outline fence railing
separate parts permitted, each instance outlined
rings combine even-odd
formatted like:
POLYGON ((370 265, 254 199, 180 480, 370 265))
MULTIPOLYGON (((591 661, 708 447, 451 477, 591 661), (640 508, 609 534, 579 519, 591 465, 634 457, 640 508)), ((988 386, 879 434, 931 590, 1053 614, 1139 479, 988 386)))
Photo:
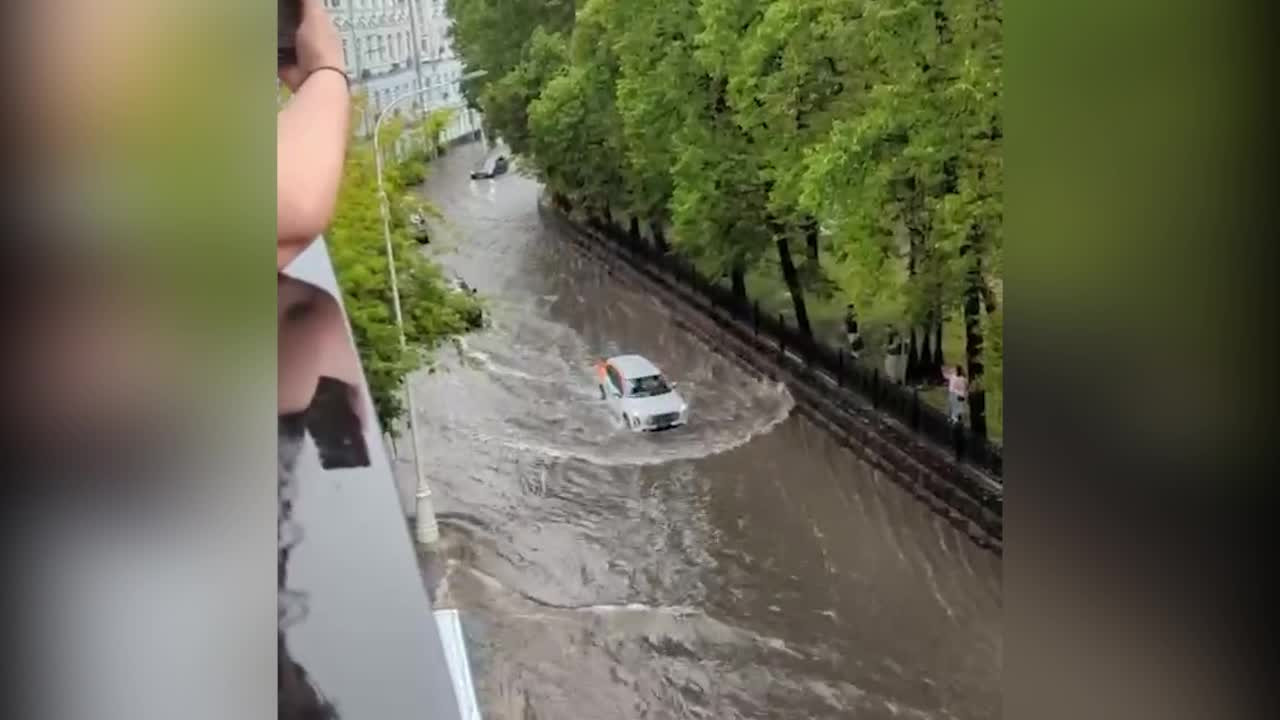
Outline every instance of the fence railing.
POLYGON ((780 360, 805 371, 824 373, 837 387, 868 402, 876 410, 892 418, 915 434, 950 451, 955 457, 1002 481, 1003 455, 1001 448, 964 425, 952 422, 946 413, 922 399, 919 390, 892 382, 880 371, 856 360, 845 350, 807 336, 788 323, 785 316, 762 311, 758 302, 744 301, 723 285, 707 278, 688 260, 676 254, 662 251, 642 237, 636 237, 615 226, 593 220, 587 224, 638 261, 678 281, 735 321, 725 326, 743 339, 776 352, 780 360))

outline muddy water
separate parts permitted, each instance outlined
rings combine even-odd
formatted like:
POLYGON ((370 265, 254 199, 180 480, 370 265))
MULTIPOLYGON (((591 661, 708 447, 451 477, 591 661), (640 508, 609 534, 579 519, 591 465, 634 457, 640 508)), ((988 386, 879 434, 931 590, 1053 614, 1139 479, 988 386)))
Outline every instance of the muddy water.
POLYGON ((675 326, 665 308, 583 256, 538 221, 536 182, 513 174, 494 181, 469 181, 465 173, 482 151, 473 145, 443 158, 426 190, 451 222, 432 242, 443 261, 489 298, 494 327, 439 355, 437 372, 416 377, 425 450, 440 517, 446 563, 437 606, 462 608, 482 710, 487 720, 590 718, 999 718, 1002 658, 1001 573, 998 559, 979 549, 795 412, 785 387, 753 376, 675 326), (651 436, 627 433, 599 400, 590 365, 596 357, 625 352, 640 352, 664 369, 691 403, 691 425, 651 436))

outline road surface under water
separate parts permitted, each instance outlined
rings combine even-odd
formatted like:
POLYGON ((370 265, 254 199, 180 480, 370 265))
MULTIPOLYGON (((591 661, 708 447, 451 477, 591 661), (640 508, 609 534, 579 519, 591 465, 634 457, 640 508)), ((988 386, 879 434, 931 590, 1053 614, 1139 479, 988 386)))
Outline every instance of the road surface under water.
POLYGON ((494 327, 438 354, 438 371, 414 377, 426 462, 441 523, 444 566, 437 605, 462 609, 481 706, 486 720, 656 718, 991 718, 1000 716, 1002 656, 1000 559, 980 549, 796 412, 785 386, 756 377, 676 326, 666 308, 577 251, 538 219, 538 183, 513 173, 493 181, 468 181, 466 172, 484 152, 478 144, 459 148, 438 162, 424 192, 449 218, 430 246, 442 260, 489 299, 494 327), (660 365, 690 401, 690 426, 658 434, 628 433, 599 400, 591 365, 599 356, 638 351, 660 365))

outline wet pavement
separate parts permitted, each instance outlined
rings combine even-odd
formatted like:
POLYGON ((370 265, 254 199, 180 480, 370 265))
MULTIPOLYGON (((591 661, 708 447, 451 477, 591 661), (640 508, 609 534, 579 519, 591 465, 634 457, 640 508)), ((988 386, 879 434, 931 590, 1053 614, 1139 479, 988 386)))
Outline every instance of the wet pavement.
POLYGON ((666 309, 573 249, 538 219, 536 182, 513 173, 491 181, 466 179, 484 149, 473 143, 439 160, 425 191, 450 221, 429 247, 489 300, 493 328, 437 355, 438 371, 415 376, 424 453, 442 530, 437 607, 461 608, 482 711, 486 720, 657 718, 995 718, 1001 715, 1002 605, 1000 564, 796 412, 786 388, 748 373, 677 327, 666 309), (659 434, 630 434, 599 400, 591 369, 595 358, 625 352, 643 353, 665 371, 691 405, 691 425, 659 434))

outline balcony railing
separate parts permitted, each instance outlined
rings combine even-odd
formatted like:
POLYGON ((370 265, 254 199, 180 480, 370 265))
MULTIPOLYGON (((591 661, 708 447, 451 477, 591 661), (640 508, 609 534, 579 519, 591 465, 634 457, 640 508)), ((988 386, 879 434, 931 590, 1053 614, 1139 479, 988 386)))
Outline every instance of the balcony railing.
POLYGON ((433 613, 417 562, 417 558, 344 309, 335 273, 323 238, 319 238, 278 275, 278 322, 281 510, 280 533, 282 659, 282 695, 288 685, 294 702, 329 703, 341 718, 427 717, 454 720, 478 720, 457 612, 433 613))

